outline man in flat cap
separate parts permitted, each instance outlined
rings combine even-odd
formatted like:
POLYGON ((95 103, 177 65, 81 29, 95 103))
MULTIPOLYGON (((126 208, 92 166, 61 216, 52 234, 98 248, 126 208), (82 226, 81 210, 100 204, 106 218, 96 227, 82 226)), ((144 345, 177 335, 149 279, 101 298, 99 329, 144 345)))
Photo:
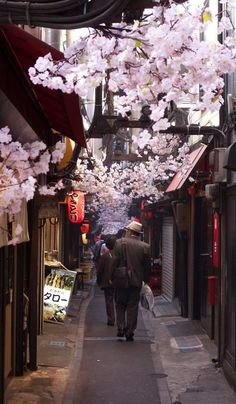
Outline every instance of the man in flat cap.
POLYGON ((136 221, 133 221, 125 228, 126 232, 125 237, 117 240, 113 251, 113 272, 114 276, 117 268, 125 265, 127 270, 128 280, 126 287, 117 287, 114 283, 115 289, 116 313, 118 330, 117 337, 126 337, 127 341, 134 341, 134 332, 137 326, 138 310, 141 288, 143 282, 147 282, 149 278, 151 262, 150 255, 150 246, 141 240, 142 228, 142 224, 136 221))

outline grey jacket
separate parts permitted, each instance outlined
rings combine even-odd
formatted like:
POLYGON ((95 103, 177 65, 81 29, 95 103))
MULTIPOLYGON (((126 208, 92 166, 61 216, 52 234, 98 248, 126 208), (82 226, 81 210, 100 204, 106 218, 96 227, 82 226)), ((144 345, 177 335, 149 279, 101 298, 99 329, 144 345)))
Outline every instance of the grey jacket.
POLYGON ((117 240, 113 251, 112 273, 116 267, 125 265, 122 261, 123 252, 122 254, 122 248, 126 251, 127 263, 127 267, 130 277, 130 285, 136 287, 141 287, 144 280, 145 284, 149 279, 151 266, 150 249, 150 245, 142 241, 137 237, 133 236, 127 237, 117 240))

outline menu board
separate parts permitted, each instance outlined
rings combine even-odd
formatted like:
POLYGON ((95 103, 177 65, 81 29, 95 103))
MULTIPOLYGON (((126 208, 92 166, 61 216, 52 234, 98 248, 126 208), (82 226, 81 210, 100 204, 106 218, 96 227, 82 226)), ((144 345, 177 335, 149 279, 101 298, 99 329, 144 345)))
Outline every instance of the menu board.
POLYGON ((76 273, 58 268, 53 268, 47 276, 45 280, 44 291, 44 300, 43 317, 45 321, 59 322, 62 323, 64 322, 67 310, 73 289, 76 273))

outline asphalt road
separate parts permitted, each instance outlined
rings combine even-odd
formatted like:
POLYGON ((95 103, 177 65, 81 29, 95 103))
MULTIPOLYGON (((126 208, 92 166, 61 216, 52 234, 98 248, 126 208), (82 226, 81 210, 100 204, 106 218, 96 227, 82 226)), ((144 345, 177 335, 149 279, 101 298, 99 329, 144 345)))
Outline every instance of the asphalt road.
POLYGON ((147 334, 142 318, 141 313, 139 313, 139 319, 134 342, 127 342, 124 340, 118 340, 116 336, 116 327, 109 327, 106 323, 105 306, 103 293, 96 287, 94 296, 91 299, 84 316, 84 336, 81 356, 77 374, 73 376, 76 381, 76 386, 74 390, 73 399, 73 404, 159 404, 160 400, 155 370, 153 364, 151 350, 152 336, 147 334))

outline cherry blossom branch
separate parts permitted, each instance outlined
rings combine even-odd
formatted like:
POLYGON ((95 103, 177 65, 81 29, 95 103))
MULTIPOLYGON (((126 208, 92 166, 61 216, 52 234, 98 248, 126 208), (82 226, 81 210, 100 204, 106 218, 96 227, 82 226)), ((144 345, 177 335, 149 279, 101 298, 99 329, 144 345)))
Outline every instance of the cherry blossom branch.
POLYGON ((125 163, 112 164, 109 171, 101 162, 97 162, 92 169, 82 162, 78 162, 78 175, 82 180, 74 184, 94 194, 94 207, 105 212, 107 207, 119 210, 121 205, 127 207, 133 198, 145 198, 152 201, 157 200, 163 193, 163 183, 168 182, 181 165, 187 163, 189 148, 181 140, 160 135, 160 131, 167 129, 171 125, 166 111, 171 110, 171 103, 178 104, 187 99, 191 107, 191 111, 219 111, 223 102, 222 94, 224 87, 223 75, 235 72, 236 60, 236 40, 234 31, 228 36, 229 27, 234 28, 228 15, 222 15, 218 25, 218 16, 213 16, 205 1, 160 1, 142 21, 129 25, 122 23, 114 26, 91 29, 66 50, 64 61, 54 61, 47 55, 43 58, 39 58, 29 72, 32 82, 67 92, 74 92, 85 100, 90 90, 94 90, 106 80, 108 90, 116 94, 116 105, 117 113, 126 116, 128 111, 138 115, 144 105, 150 106, 150 126, 133 137, 133 147, 138 157, 146 156, 146 162, 142 161, 139 166, 125 163), (226 31, 227 35, 224 43, 220 43, 216 37, 202 41, 200 35, 212 27, 215 31, 216 21, 220 32, 226 31), (200 87, 201 97, 197 92, 200 87))
MULTIPOLYGON (((50 164, 55 164, 63 157, 66 145, 61 142, 57 142, 55 146, 49 151, 43 142, 37 141, 30 144, 24 144, 22 145, 18 142, 14 142, 10 133, 9 128, 5 127, 5 128, 0 129, 0 156, 1 164, 0 168, 1 172, 0 189, 0 215, 5 212, 8 213, 16 213, 20 211, 21 205, 23 199, 29 200, 33 198, 36 191, 45 192, 45 190, 38 184, 37 179, 38 175, 48 173, 50 164)), ((57 181, 59 182, 52 187, 49 186, 47 192, 52 191, 55 195, 55 192, 63 187, 62 181, 57 181)))

